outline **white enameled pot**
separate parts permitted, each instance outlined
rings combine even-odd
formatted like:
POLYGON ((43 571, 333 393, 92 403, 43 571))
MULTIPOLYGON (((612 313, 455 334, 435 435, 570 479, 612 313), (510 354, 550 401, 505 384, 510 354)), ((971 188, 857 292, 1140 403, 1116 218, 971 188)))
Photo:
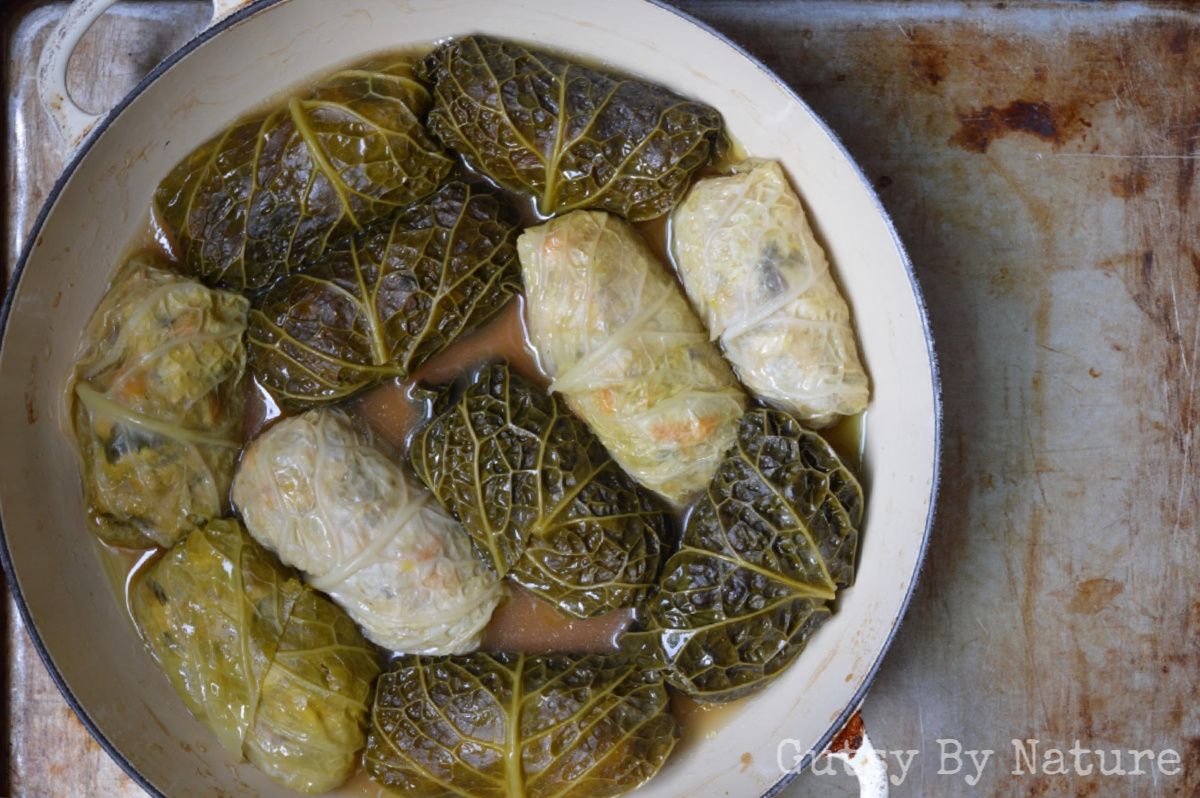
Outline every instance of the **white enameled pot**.
MULTIPOLYGON (((728 40, 651 0, 423 0, 263 0, 224 18, 159 68, 93 129, 65 171, 32 231, 0 316, 0 514, 4 565, 34 642, 69 702, 104 747, 152 794, 164 796, 294 796, 244 764, 235 765, 206 730, 189 715, 139 640, 103 570, 84 520, 77 460, 62 431, 62 391, 82 330, 128 241, 139 231, 156 184, 182 156, 243 114, 305 78, 382 50, 469 33, 486 33, 573 52, 652 79, 720 108, 732 132, 750 154, 782 160, 805 203, 855 314, 873 394, 867 417, 864 474, 867 502, 856 585, 841 594, 836 612, 793 666, 770 688, 722 715, 710 732, 690 735, 639 798, 722 795, 751 798, 776 792, 798 752, 821 751, 859 704, 907 606, 929 535, 938 473, 940 398, 928 323, 910 263, 868 182, 824 124, 778 79, 728 40)), ((364 794, 350 786, 337 794, 364 794)))

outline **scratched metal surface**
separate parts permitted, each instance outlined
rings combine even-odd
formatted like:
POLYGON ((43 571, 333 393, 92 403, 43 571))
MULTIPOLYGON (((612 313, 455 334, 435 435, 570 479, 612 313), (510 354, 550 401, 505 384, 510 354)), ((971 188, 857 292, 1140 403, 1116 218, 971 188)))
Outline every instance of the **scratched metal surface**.
MULTIPOLYGON (((681 6, 747 47, 787 80, 837 131, 877 188, 911 254, 928 303, 941 361, 946 416, 943 484, 930 556, 912 608, 865 704, 866 724, 877 747, 918 754, 889 759, 896 796, 1191 796, 1200 788, 1200 718, 1195 689, 1200 623, 1197 479, 1190 452, 1200 410, 1193 401, 1200 333, 1200 255, 1195 153, 1200 130, 1200 13, 1184 6, 1125 3, 767 2, 760 0, 676 0, 681 6), (939 738, 994 752, 972 786, 974 766, 965 753, 962 772, 942 774, 939 738), (1095 755, 1079 754, 1080 775, 1068 751, 1078 739, 1081 749, 1121 753, 1125 775, 1101 775, 1095 755), (1014 740, 1039 739, 1038 773, 1014 775, 1014 740), (1180 753, 1179 767, 1142 756, 1138 775, 1130 750, 1180 753), (1048 748, 1066 752, 1062 775, 1048 748)), ((9 762, 0 796, 142 796, 91 741, 56 693, 9 608, 7 641, 9 762)), ((9 264, 63 157, 31 97, 30 68, 57 7, 24 6, 12 16, 5 62, 8 103, 7 215, 9 264)), ((117 95, 204 18, 203 4, 162 0, 138 5, 98 24, 75 63, 80 90, 89 87, 96 107, 117 95)), ((785 798, 854 795, 847 778, 808 773, 784 791, 785 798)))

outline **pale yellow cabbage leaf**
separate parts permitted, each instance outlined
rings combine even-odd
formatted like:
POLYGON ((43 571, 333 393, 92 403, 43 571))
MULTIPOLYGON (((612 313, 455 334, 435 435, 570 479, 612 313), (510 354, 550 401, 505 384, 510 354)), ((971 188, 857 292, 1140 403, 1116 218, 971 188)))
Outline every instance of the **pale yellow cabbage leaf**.
POLYGON ((527 322, 543 366, 553 378, 551 389, 562 394, 571 409, 591 427, 617 462, 638 481, 676 503, 683 503, 707 484, 726 450, 733 444, 746 397, 674 280, 629 223, 605 212, 576 211, 525 231, 517 243, 527 294, 527 322))
POLYGON ((233 502, 253 537, 279 555, 282 561, 303 571, 309 584, 333 597, 377 644, 396 652, 438 655, 467 653, 478 647, 493 610, 507 592, 497 576, 475 553, 467 533, 400 464, 375 447, 371 436, 340 409, 320 408, 278 423, 254 441, 244 454, 233 484, 233 502))
POLYGON ((672 253, 688 295, 712 336, 718 340, 743 383, 757 397, 788 410, 809 425, 819 427, 866 409, 869 396, 868 379, 859 359, 849 308, 837 288, 825 253, 815 239, 800 202, 777 162, 751 160, 735 166, 731 174, 699 180, 673 215, 672 253))

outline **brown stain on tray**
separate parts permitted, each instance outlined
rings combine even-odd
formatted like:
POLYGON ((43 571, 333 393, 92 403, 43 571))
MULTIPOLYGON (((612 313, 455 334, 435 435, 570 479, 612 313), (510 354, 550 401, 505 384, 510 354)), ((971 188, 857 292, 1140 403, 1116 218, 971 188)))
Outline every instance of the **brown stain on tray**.
POLYGON ((923 41, 914 41, 912 48, 912 58, 909 63, 916 76, 931 87, 935 87, 943 81, 946 70, 946 60, 950 55, 945 47, 931 42, 923 41))
POLYGON ((1075 614, 1096 614, 1110 605, 1125 589, 1125 585, 1118 581, 1107 578, 1093 578, 1080 583, 1076 588, 1075 594, 1067 606, 1068 611, 1075 614))
POLYGON ((1135 199, 1144 193, 1151 183, 1144 169, 1133 167, 1126 173, 1109 175, 1110 192, 1114 197, 1127 200, 1135 199))
POLYGON ((1024 133, 1060 146, 1081 128, 1089 125, 1079 115, 1079 110, 1073 103, 1056 107, 1042 100, 1015 100, 1001 108, 990 105, 957 114, 960 128, 949 140, 949 144, 968 151, 985 153, 994 140, 1012 133, 1024 133))

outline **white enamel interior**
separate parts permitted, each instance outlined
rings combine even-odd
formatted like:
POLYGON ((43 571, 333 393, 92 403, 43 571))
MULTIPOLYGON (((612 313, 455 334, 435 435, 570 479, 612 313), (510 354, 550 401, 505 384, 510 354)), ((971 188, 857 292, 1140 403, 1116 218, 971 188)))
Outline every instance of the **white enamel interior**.
MULTIPOLYGON (((782 160, 804 200, 854 310, 873 387, 866 437, 867 510, 856 585, 842 594, 838 610, 795 665, 771 688, 720 717, 711 734, 698 729, 685 740, 664 770, 638 796, 759 796, 781 778, 776 752, 781 741, 796 738, 804 749, 821 741, 863 685, 886 645, 915 575, 928 522, 936 467, 937 400, 923 315, 906 263, 870 189, 822 124, 771 77, 731 46, 667 10, 639 0, 359 0, 351 5, 318 0, 292 0, 262 10, 194 50, 140 94, 97 139, 50 209, 19 281, 0 355, 0 437, 9 456, 0 459, 0 511, 20 593, 55 668, 95 726, 146 780, 167 796, 294 796, 245 765, 233 765, 211 736, 186 711, 141 645, 104 574, 84 523, 76 459, 60 429, 60 393, 85 322, 149 204, 154 187, 179 158, 240 115, 302 79, 375 51, 480 31, 572 51, 642 74, 721 109, 733 133, 751 154, 782 160)), ((360 788, 343 788, 342 795, 364 795, 360 788)))

